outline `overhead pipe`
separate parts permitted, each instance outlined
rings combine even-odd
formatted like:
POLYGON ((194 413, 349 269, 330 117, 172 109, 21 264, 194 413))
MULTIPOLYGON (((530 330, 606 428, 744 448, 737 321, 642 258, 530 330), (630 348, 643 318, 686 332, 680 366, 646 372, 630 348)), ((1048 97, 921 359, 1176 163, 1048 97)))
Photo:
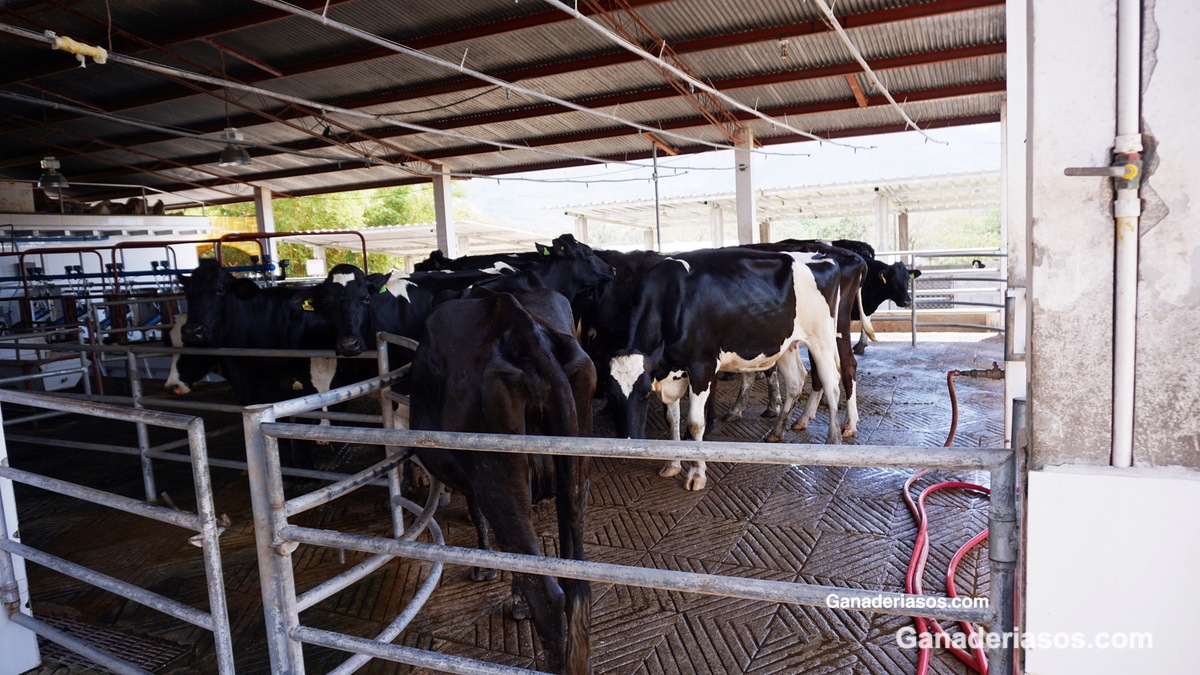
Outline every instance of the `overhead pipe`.
POLYGON ((1117 133, 1114 146, 1117 163, 1128 168, 1122 178, 1114 181, 1116 195, 1114 209, 1116 242, 1114 328, 1112 466, 1119 467, 1132 467, 1134 415, 1138 246, 1141 203, 1139 195, 1142 145, 1140 116, 1141 52, 1141 0, 1119 0, 1117 18, 1118 25, 1117 82, 1117 133))

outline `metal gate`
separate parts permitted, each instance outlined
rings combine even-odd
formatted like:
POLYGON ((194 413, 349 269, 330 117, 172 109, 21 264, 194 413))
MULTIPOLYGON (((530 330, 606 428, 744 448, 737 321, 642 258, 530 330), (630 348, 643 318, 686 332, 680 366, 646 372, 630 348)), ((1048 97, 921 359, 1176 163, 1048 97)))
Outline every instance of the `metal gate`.
POLYGON ((165 412, 142 410, 0 389, 0 402, 23 405, 63 414, 75 414, 130 422, 137 425, 140 438, 150 426, 186 431, 186 439, 175 442, 176 448, 185 445, 189 448, 198 513, 181 511, 26 471, 9 466, 6 458, 0 464, 0 478, 123 511, 180 527, 197 533, 188 540, 201 548, 207 582, 210 610, 206 612, 22 543, 9 529, 4 513, 0 508, 0 592, 9 619, 14 623, 118 673, 145 673, 140 668, 90 645, 22 611, 13 561, 16 556, 134 601, 178 619, 213 632, 218 668, 221 675, 231 675, 234 671, 233 653, 218 539, 221 532, 214 510, 209 472, 204 421, 198 417, 165 412))
MULTIPOLYGON (((258 555, 272 669, 274 673, 304 673, 303 644, 319 645, 355 654, 335 672, 349 673, 373 657, 451 673, 506 674, 534 672, 389 643, 427 599, 445 563, 771 602, 821 606, 830 593, 871 606, 881 600, 891 607, 863 611, 982 623, 995 633, 1011 633, 1014 614, 1014 569, 1017 561, 1016 454, 1010 449, 927 448, 890 446, 767 445, 750 442, 695 442, 498 435, 278 423, 275 419, 378 393, 389 400, 391 384, 399 379, 402 368, 361 383, 289 401, 246 409, 244 424, 258 555), (413 446, 480 451, 619 458, 833 466, 986 470, 990 473, 992 497, 989 518, 990 602, 988 608, 912 609, 913 595, 560 559, 445 546, 432 519, 440 487, 431 490, 431 498, 413 526, 405 531, 399 509, 418 510, 398 494, 399 449, 413 446), (374 640, 304 626, 299 613, 366 574, 359 569, 375 560, 380 565, 393 556, 433 562, 435 568, 398 619, 374 640), (387 447, 387 458, 358 474, 292 500, 285 500, 277 441, 282 438, 369 444, 387 447), (289 517, 342 496, 385 475, 392 494, 394 538, 376 537, 292 525, 289 517), (363 564, 305 593, 296 594, 291 556, 300 544, 349 549, 375 555, 363 564), (427 524, 434 539, 431 544, 414 541, 427 524)), ((992 648, 992 672, 1012 672, 1013 649, 992 648)), ((380 349, 381 367, 386 365, 386 349, 380 349)))

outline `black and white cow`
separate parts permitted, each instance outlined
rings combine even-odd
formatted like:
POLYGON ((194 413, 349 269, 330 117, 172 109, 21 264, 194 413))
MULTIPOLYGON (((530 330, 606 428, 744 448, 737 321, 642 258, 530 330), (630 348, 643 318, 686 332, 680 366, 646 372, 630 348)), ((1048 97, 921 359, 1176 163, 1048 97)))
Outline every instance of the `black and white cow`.
MULTIPOLYGON (((453 300, 440 306, 429 316, 413 365, 414 379, 422 384, 412 392, 412 429, 559 436, 590 435, 596 369, 577 343, 570 303, 556 292, 540 289, 514 295, 505 292, 478 299, 453 300)), ((434 476, 466 496, 470 514, 478 530, 480 549, 490 549, 489 524, 502 551, 540 555, 531 503, 552 495, 556 498, 561 557, 584 560, 583 532, 591 468, 587 457, 554 457, 552 463, 529 455, 416 448, 417 457, 434 476), (553 480, 548 480, 546 466, 552 466, 553 480)), ((514 573, 514 602, 519 594, 526 601, 552 670, 576 675, 590 673, 589 605, 590 585, 583 581, 514 573)), ((490 577, 477 569, 476 578, 490 577)))
MULTIPOLYGON (((783 423, 799 395, 805 374, 797 349, 801 343, 809 348, 814 368, 821 372, 831 416, 828 442, 841 443, 837 414, 839 390, 835 315, 838 287, 837 262, 820 254, 758 251, 734 248, 695 251, 670 257, 647 271, 640 281, 625 348, 610 359, 607 387, 618 433, 627 438, 644 438, 649 395, 655 394, 666 404, 673 438, 679 439, 679 399, 689 393, 689 430, 692 440, 702 440, 706 427, 706 410, 717 372, 758 372, 778 365, 784 388, 784 409, 767 440, 781 441, 783 423)), ((706 485, 705 462, 698 462, 687 470, 685 488, 700 490, 706 485)), ((682 470, 680 462, 669 462, 659 473, 669 478, 682 470)))
POLYGON ((419 340, 426 319, 433 308, 436 294, 405 277, 396 276, 392 273, 365 273, 355 265, 339 264, 332 269, 323 283, 296 294, 290 302, 318 311, 334 328, 337 354, 344 356, 356 356, 374 347, 374 337, 377 332, 387 332, 419 340))
POLYGON ((439 250, 434 249, 427 259, 414 265, 413 272, 420 272, 487 270, 493 270, 496 274, 517 272, 538 259, 538 252, 507 253, 463 256, 458 258, 449 258, 439 250))
MULTIPOLYGON (((219 357, 187 354, 173 354, 167 379, 164 383, 164 388, 171 393, 182 396, 191 393, 192 387, 219 367, 219 357)), ((187 320, 187 313, 176 314, 174 324, 163 336, 164 344, 169 347, 183 347, 182 328, 187 320)))
MULTIPOLYGON (((854 308, 863 302, 861 293, 867 273, 867 265, 859 255, 845 249, 821 242, 808 240, 786 240, 779 242, 742 246, 750 249, 783 252, 817 253, 832 259, 838 264, 837 339, 838 359, 843 397, 846 401, 847 419, 842 431, 843 438, 856 435, 859 418, 857 406, 857 362, 851 346, 850 326, 854 308)), ((804 429, 815 416, 823 387, 820 373, 814 369, 813 374, 812 393, 802 415, 792 428, 798 430, 804 429)), ((741 391, 733 407, 726 416, 727 420, 738 419, 746 407, 753 375, 743 375, 741 391)), ((769 390, 771 401, 768 410, 781 403, 776 378, 771 377, 769 390)), ((864 333, 873 336, 874 332, 868 317, 862 323, 864 333)))
MULTIPOLYGON (((832 245, 851 251, 863 258, 867 265, 867 275, 862 287, 862 313, 856 308, 851 318, 860 320, 863 313, 868 317, 873 314, 883 302, 890 300, 901 308, 907 307, 912 302, 909 292, 910 279, 915 279, 921 275, 921 270, 915 269, 909 270, 903 262, 897 262, 889 265, 877 260, 873 247, 864 242, 853 240, 834 240, 832 245)), ((865 330, 860 332, 860 337, 854 348, 855 353, 860 354, 865 352, 868 335, 865 330)))
POLYGON ((581 343, 597 367, 598 381, 603 383, 607 379, 609 362, 612 356, 625 345, 639 281, 648 270, 666 259, 665 255, 652 251, 623 252, 607 250, 598 250, 594 253, 614 270, 613 280, 596 287, 589 302, 583 303, 583 310, 577 313, 581 318, 581 343))
POLYGON ((563 234, 553 240, 551 245, 536 244, 538 260, 528 265, 522 270, 513 274, 498 275, 474 284, 467 290, 467 297, 481 297, 490 293, 517 293, 540 288, 553 289, 572 301, 580 294, 612 281, 614 274, 612 267, 602 259, 587 245, 578 241, 570 234, 563 234))

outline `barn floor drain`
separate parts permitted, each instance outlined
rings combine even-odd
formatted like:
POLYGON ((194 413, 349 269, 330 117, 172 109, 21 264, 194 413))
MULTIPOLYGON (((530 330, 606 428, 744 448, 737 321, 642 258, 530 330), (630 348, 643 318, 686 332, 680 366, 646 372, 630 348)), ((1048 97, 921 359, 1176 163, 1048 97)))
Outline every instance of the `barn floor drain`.
MULTIPOLYGON (((188 652, 190 648, 169 641, 103 629, 71 620, 51 617, 37 617, 42 621, 86 642, 90 645, 147 671, 153 672, 188 652)), ((82 666, 94 672, 110 672, 76 653, 40 637, 38 641, 44 663, 52 662, 65 667, 82 666)))

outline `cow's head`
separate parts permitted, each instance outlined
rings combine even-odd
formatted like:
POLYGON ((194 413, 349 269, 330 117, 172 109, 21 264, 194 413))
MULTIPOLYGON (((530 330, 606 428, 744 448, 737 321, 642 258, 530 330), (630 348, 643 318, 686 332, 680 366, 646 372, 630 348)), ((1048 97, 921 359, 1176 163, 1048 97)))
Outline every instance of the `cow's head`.
POLYGON ((899 307, 907 307, 911 301, 909 290, 910 279, 921 276, 921 270, 909 270, 903 262, 897 262, 882 268, 876 272, 882 282, 886 299, 890 300, 899 307))
POLYGON ((612 412, 615 430, 618 437, 638 439, 644 438, 649 399, 655 392, 655 381, 659 374, 663 350, 661 344, 653 353, 645 354, 636 350, 621 350, 610 359, 607 385, 608 408, 612 412))
POLYGON ((318 312, 333 325, 336 333, 335 349, 340 356, 356 356, 366 350, 373 327, 370 318, 370 305, 384 289, 392 274, 367 274, 354 265, 340 264, 333 267, 324 282, 308 290, 299 292, 291 298, 291 303, 302 310, 318 312))
POLYGON ((535 244, 537 251, 545 262, 545 278, 548 286, 556 288, 569 298, 583 291, 601 286, 615 278, 613 267, 597 256, 591 247, 578 241, 570 234, 564 234, 553 240, 551 245, 535 244))
POLYGON ((182 326, 181 338, 184 346, 209 347, 222 344, 231 300, 248 300, 258 295, 260 289, 252 280, 235 278, 214 259, 203 259, 190 275, 179 275, 178 279, 183 286, 188 308, 186 323, 182 326))
POLYGON ((414 265, 413 271, 422 272, 426 272, 449 269, 452 260, 445 255, 440 249, 433 249, 427 259, 414 265))

